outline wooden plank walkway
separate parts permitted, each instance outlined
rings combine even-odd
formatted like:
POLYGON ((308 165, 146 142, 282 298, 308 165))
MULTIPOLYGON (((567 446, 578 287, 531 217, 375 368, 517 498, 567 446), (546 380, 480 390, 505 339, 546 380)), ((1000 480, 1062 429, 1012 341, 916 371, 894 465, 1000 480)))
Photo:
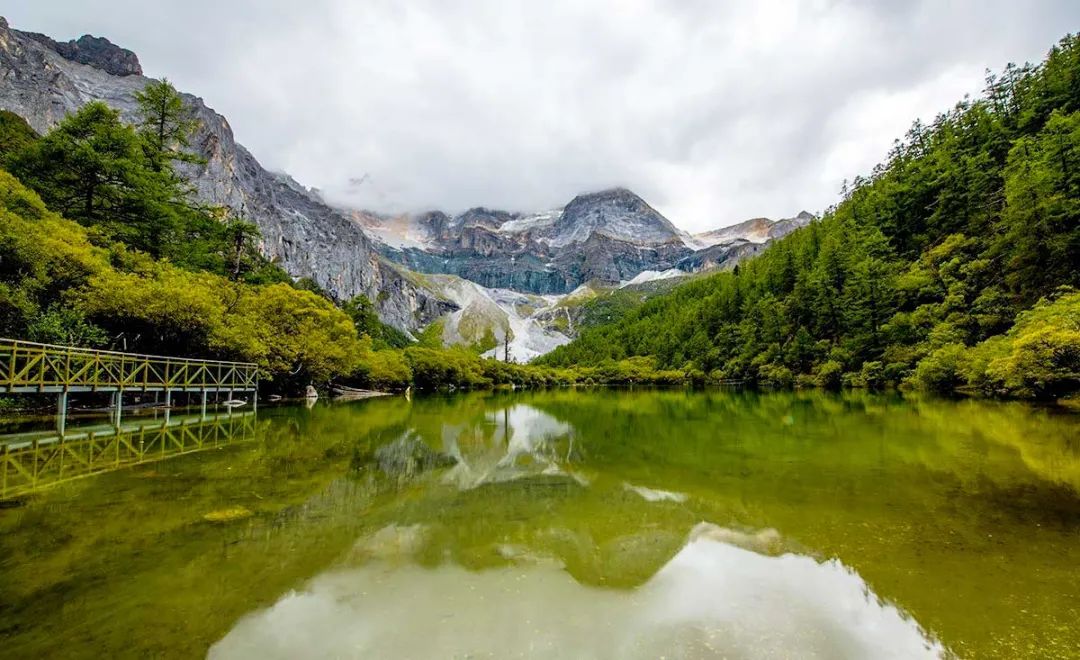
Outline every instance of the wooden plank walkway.
POLYGON ((120 427, 124 392, 164 392, 164 407, 170 407, 173 392, 199 393, 204 414, 209 393, 225 393, 230 400, 234 393, 252 392, 254 408, 258 385, 258 366, 252 363, 147 355, 63 346, 0 338, 0 393, 32 394, 52 393, 57 395, 56 431, 63 437, 65 431, 69 393, 110 392, 114 427, 120 427))
POLYGON ((254 411, 238 412, 230 411, 211 415, 165 416, 161 419, 147 420, 115 426, 109 424, 72 428, 65 435, 47 431, 0 436, 0 500, 20 497, 64 483, 98 474, 254 439, 256 415, 254 411))
POLYGON ((258 366, 250 363, 137 354, 54 345, 0 338, 0 393, 41 393, 151 391, 214 392, 249 392, 258 390, 258 366))

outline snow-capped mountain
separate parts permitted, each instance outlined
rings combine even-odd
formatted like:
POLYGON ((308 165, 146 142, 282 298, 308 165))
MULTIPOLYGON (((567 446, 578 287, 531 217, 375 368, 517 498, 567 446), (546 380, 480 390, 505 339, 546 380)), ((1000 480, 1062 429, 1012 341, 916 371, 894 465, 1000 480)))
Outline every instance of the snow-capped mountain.
POLYGON ((642 246, 654 246, 670 244, 685 246, 684 235, 667 219, 638 196, 625 188, 616 188, 598 192, 579 195, 567 205, 552 226, 549 243, 553 247, 563 247, 575 243, 582 243, 597 234, 616 240, 642 246))
POLYGON ((578 195, 563 208, 528 214, 477 207, 455 216, 438 211, 389 217, 353 211, 353 217, 374 240, 384 256, 419 272, 454 274, 490 288, 510 289, 534 294, 563 294, 593 280, 610 286, 633 280, 645 271, 665 272, 675 269, 687 272, 730 267, 743 258, 757 253, 762 245, 813 219, 808 213, 780 221, 759 219, 695 236, 683 232, 636 194, 622 187, 578 195))
MULTIPOLYGON (((728 267, 758 252, 770 241, 813 219, 808 213, 775 222, 763 218, 691 237, 641 198, 623 187, 581 194, 561 208, 531 214, 477 207, 453 216, 439 211, 391 216, 331 207, 319 194, 283 174, 269 172, 234 138, 229 122, 194 95, 182 95, 200 123, 191 145, 203 160, 182 169, 200 202, 241 210, 261 230, 261 250, 295 277, 310 277, 339 301, 361 293, 373 301, 384 321, 414 333, 440 320, 444 342, 485 346, 496 342, 503 353, 508 336, 510 357, 523 362, 566 342, 576 323, 572 309, 583 299, 601 292, 666 286, 689 272, 728 267)), ((136 55, 104 39, 87 36, 62 44, 42 35, 14 30, 0 17, 0 108, 17 113, 43 133, 87 102, 101 100, 118 109, 127 122, 134 118, 135 94, 147 84, 136 55)))

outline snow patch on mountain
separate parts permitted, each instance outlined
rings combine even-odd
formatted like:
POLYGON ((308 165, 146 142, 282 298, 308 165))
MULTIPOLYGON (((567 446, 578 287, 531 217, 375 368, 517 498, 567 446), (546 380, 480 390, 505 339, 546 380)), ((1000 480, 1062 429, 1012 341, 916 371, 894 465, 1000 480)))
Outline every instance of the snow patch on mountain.
POLYGON ((501 233, 514 234, 548 229, 553 226, 558 219, 562 212, 561 208, 524 216, 510 220, 502 224, 498 231, 501 233))
POLYGON ((453 275, 429 275, 424 278, 428 288, 456 304, 458 309, 442 317, 442 342, 447 345, 475 345, 494 340, 497 346, 484 353, 484 357, 503 359, 507 357, 506 337, 509 332, 508 358, 514 362, 525 363, 571 341, 567 335, 547 327, 539 320, 541 316, 556 306, 565 296, 527 294, 505 289, 491 289, 453 275))
POLYGON ((643 271, 630 280, 620 283, 619 288, 655 281, 685 276, 687 273, 677 268, 674 268, 663 271, 649 270, 643 271))
POLYGON ((532 308, 527 304, 522 304, 523 294, 506 289, 492 289, 491 295, 505 312, 510 332, 510 341, 508 346, 502 344, 484 353, 484 357, 503 359, 508 357, 510 361, 524 363, 549 352, 562 345, 569 343, 570 339, 564 334, 544 327, 538 319, 539 315, 549 310, 556 305, 563 296, 545 296, 541 297, 545 304, 537 308, 532 308))

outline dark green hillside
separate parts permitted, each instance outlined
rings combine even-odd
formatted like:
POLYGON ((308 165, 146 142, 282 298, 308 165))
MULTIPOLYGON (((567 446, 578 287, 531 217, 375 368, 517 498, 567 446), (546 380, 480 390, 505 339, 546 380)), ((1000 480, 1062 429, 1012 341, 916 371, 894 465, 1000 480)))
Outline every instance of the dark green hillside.
POLYGON ((963 101, 929 125, 916 123, 883 163, 845 189, 842 200, 817 222, 792 234, 738 270, 695 281, 650 300, 615 323, 587 330, 579 339, 542 359, 548 365, 588 365, 635 356, 653 356, 660 367, 781 386, 802 382, 831 386, 909 381, 938 391, 969 385, 990 393, 1046 397, 1075 390, 1080 382, 1080 296, 1072 287, 1080 286, 1080 39, 1070 34, 1037 66, 1008 66, 1001 75, 989 76, 983 98, 963 101), (1016 315, 1037 305, 1018 325, 1016 315))

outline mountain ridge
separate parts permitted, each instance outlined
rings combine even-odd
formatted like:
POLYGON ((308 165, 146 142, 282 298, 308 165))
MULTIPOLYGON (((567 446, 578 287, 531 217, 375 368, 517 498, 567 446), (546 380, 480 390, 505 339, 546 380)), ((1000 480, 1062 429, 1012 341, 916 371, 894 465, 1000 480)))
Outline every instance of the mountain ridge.
MULTIPOLYGON (((382 320, 406 332, 415 332, 462 309, 461 296, 447 295, 448 286, 430 286, 412 273, 456 275, 490 290, 488 298, 506 300, 514 297, 498 291, 511 290, 525 295, 567 294, 588 283, 617 288, 640 277, 729 267, 756 253, 779 232, 795 228, 790 219, 769 223, 769 235, 762 241, 728 231, 729 242, 709 245, 679 228, 634 192, 622 186, 578 194, 562 208, 528 214, 477 205, 453 216, 440 211, 390 216, 329 205, 317 190, 305 187, 285 173, 268 171, 234 137, 228 121, 193 94, 181 93, 199 124, 190 145, 203 162, 179 165, 201 203, 224 206, 254 222, 261 232, 260 251, 296 278, 310 278, 339 303, 361 293, 371 300, 382 320)), ((134 96, 148 83, 135 54, 103 38, 88 35, 62 43, 45 35, 16 30, 0 16, 0 72, 7 83, 0 91, 0 108, 18 114, 42 134, 89 101, 102 101, 120 111, 124 121, 135 121, 137 104, 134 96)), ((509 310, 507 318, 528 322, 509 310)))
POLYGON ((564 207, 530 214, 478 206, 452 216, 440 210, 390 216, 355 210, 351 211, 384 256, 415 271, 432 274, 454 274, 491 288, 503 288, 536 294, 567 294, 588 281, 600 281, 615 286, 644 272, 677 269, 688 272, 733 267, 741 260, 757 254, 767 243, 811 222, 815 217, 804 211, 790 219, 753 221, 756 235, 740 225, 693 236, 680 229, 639 196, 624 187, 576 194, 564 207), (721 237, 710 240, 709 233, 724 232, 721 237))
MULTIPOLYGON (((195 95, 184 93, 183 98, 200 123, 190 143, 204 162, 182 166, 181 173, 191 181, 196 198, 204 203, 229 207, 256 224, 262 235, 260 250, 295 278, 310 277, 338 301, 362 293, 374 302, 381 317, 390 324, 407 331, 419 329, 455 306, 451 303, 417 287, 383 259, 358 224, 346 214, 324 203, 321 198, 286 175, 267 171, 247 149, 235 141, 229 122, 195 95)), ((6 20, 0 20, 0 73, 6 83, 0 89, 0 108, 19 115, 41 134, 83 105, 96 99, 116 108, 127 122, 133 119, 136 106, 134 95, 151 80, 133 72, 123 75, 110 74, 104 62, 83 63, 65 56, 40 36, 11 28, 6 20)))

